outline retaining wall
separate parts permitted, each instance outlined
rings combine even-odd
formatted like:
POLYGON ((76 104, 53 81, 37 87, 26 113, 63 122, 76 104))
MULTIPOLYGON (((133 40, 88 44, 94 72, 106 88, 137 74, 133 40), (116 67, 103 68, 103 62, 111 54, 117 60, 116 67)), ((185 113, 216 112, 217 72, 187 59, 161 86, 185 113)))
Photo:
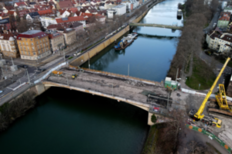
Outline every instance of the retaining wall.
POLYGON ((86 61, 94 56, 98 53, 100 52, 108 46, 113 43, 122 36, 130 30, 129 26, 124 27, 121 31, 117 33, 113 36, 101 43, 87 52, 83 54, 79 57, 72 61, 70 64, 74 66, 79 66, 86 62, 86 61))

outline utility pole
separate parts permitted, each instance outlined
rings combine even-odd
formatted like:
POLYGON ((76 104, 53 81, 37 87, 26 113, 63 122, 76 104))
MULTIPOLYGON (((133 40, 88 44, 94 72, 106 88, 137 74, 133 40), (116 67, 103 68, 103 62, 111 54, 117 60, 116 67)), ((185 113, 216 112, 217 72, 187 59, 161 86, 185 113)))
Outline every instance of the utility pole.
POLYGON ((14 66, 14 63, 12 58, 11 56, 12 66, 14 66))
POLYGON ((66 79, 68 87, 69 85, 69 83, 68 78, 66 73, 66 79))
POLYGON ((64 55, 64 62, 66 62, 65 55, 65 53, 63 49, 64 55))
POLYGON ((176 77, 176 82, 177 80, 179 68, 177 68, 176 77))
POLYGON ((129 75, 129 63, 128 65, 128 77, 129 75))
POLYGON ((30 79, 28 72, 28 68, 27 71, 28 83, 31 84, 30 79))

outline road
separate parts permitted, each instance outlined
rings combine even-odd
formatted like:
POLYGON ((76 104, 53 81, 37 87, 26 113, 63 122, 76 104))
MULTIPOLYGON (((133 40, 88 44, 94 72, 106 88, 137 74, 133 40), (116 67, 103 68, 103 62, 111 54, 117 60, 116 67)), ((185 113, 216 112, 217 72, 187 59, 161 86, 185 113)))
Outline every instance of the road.
POLYGON ((219 16, 221 12, 220 9, 217 9, 217 11, 214 15, 214 16, 211 21, 207 28, 206 27, 203 31, 205 32, 206 35, 210 30, 214 29, 213 28, 214 23, 217 23, 219 16))

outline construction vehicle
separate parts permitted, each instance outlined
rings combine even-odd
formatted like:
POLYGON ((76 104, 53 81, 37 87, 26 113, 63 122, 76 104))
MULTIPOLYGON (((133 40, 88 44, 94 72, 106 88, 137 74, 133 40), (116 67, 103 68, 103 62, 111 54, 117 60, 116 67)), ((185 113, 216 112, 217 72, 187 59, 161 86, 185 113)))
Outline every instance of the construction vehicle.
POLYGON ((72 79, 75 79, 77 76, 77 74, 73 74, 72 77, 72 79))
POLYGON ((59 76, 63 76, 63 72, 61 71, 57 71, 56 70, 52 71, 53 74, 59 76))
MULTIPOLYGON (((219 119, 212 116, 207 116, 203 114, 202 114, 204 110, 206 104, 209 98, 213 91, 213 90, 222 74, 225 69, 227 65, 230 60, 230 58, 227 58, 227 59, 221 70, 218 75, 209 91, 208 92, 201 105, 198 111, 194 109, 191 109, 189 113, 190 117, 194 118, 194 120, 197 120, 202 122, 208 125, 215 126, 219 128, 221 127, 222 123, 223 122, 219 119)), ((219 86, 219 95, 215 98, 220 100, 221 106, 226 108, 226 106, 225 102, 222 102, 222 101, 225 97, 225 94, 224 85, 223 88, 219 86), (224 98, 223 97, 224 95, 224 98)), ((228 104, 227 105, 228 107, 228 104)))

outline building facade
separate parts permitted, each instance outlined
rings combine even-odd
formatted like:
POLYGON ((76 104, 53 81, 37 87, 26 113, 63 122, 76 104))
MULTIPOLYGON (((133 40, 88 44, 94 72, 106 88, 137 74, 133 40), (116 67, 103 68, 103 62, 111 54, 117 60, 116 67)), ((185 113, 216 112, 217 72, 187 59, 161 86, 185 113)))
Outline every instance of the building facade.
POLYGON ((62 50, 65 46, 64 35, 58 32, 54 31, 47 31, 46 33, 48 34, 50 42, 51 49, 53 53, 56 53, 62 50))
POLYGON ((15 58, 19 57, 19 51, 18 51, 16 38, 17 34, 16 33, 6 32, 5 33, 0 35, 0 46, 1 52, 2 52, 4 56, 9 57, 15 58))
POLYGON ((232 48, 232 34, 226 33, 222 33, 224 34, 217 32, 219 31, 213 31, 212 33, 208 34, 207 33, 206 41, 208 45, 209 48, 217 51, 218 52, 222 53, 225 52, 230 52, 232 48))
POLYGON ((228 25, 230 20, 231 13, 229 12, 222 12, 222 13, 218 20, 217 27, 222 28, 227 28, 228 25))
POLYGON ((68 28, 67 29, 66 28, 64 32, 63 32, 65 40, 66 45, 70 45, 74 43, 77 39, 76 38, 76 31, 74 29, 68 28))
POLYGON ((45 33, 39 30, 31 30, 20 34, 17 37, 17 42, 21 58, 21 59, 36 60, 43 58, 51 54, 50 44, 49 42, 48 35, 45 33))

